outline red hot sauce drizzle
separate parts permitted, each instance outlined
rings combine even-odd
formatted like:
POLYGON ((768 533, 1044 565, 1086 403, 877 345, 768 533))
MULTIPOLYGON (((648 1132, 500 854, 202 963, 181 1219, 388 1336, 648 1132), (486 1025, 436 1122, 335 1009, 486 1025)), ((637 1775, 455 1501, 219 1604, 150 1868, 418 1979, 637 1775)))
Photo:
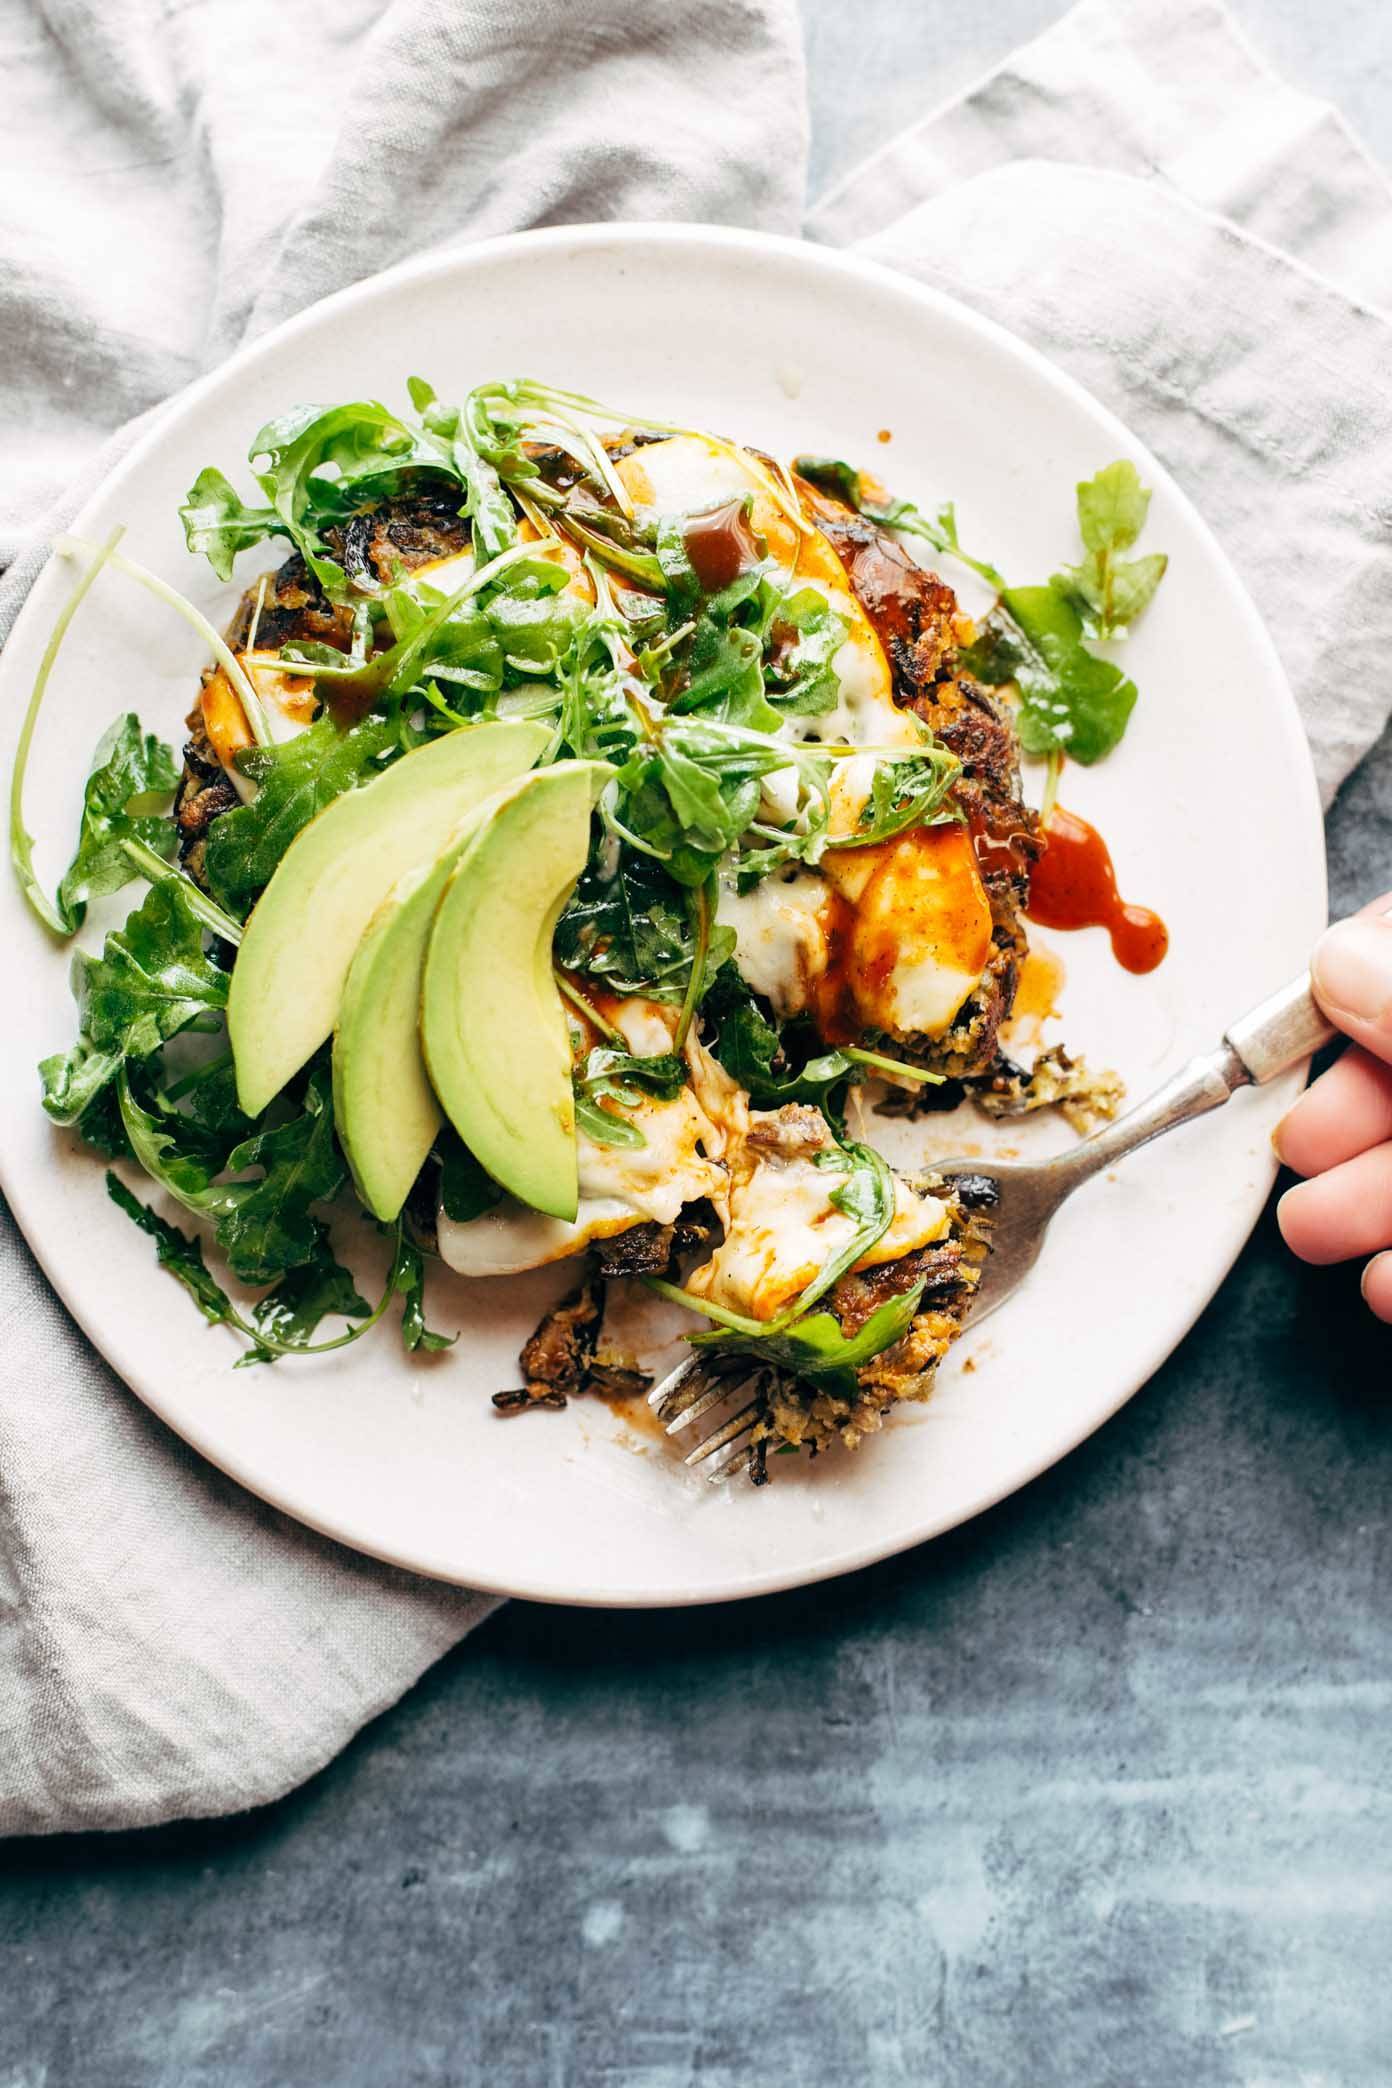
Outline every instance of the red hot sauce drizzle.
POLYGON ((1163 961, 1169 947, 1169 933, 1163 921, 1150 909, 1122 901, 1110 853, 1101 835, 1086 820, 1056 804, 1046 827, 1047 848, 1033 869, 1027 918, 1041 926, 1064 931, 1099 925, 1108 931, 1115 960, 1131 974, 1149 973, 1163 961))

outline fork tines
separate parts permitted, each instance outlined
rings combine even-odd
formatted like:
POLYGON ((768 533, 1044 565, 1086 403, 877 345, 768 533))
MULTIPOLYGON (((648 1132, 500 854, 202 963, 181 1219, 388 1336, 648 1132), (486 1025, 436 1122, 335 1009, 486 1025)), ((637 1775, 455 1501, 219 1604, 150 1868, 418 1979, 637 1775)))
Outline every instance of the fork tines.
POLYGON ((755 1386, 755 1396, 712 1428, 683 1459, 689 1467, 706 1466, 704 1476, 714 1483, 726 1479, 748 1455, 752 1433, 759 1414, 758 1373, 750 1374, 744 1359, 709 1359, 693 1356, 685 1360, 652 1390, 647 1399, 669 1434, 676 1434, 755 1386))

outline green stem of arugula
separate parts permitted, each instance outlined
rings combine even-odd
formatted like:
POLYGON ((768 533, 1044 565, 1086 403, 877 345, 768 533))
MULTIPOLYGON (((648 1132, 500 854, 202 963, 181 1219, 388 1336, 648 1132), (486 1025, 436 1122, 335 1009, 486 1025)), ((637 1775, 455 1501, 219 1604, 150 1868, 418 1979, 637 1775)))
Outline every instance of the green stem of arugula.
POLYGON ((396 1293, 403 1265, 404 1221, 399 1218, 396 1222, 393 1259, 382 1295, 370 1314, 345 1330, 343 1334, 325 1341, 307 1344, 286 1343, 244 1319, 228 1301, 228 1323, 241 1333, 258 1349, 276 1356, 307 1356, 323 1354, 348 1346, 360 1339, 379 1323, 396 1293))
MULTIPOLYGON (((592 441, 601 455, 596 459, 598 476, 607 484, 614 468, 598 441, 572 420, 563 420, 559 409, 630 429, 640 428, 672 436, 694 436, 741 461, 762 484, 789 521, 804 535, 810 530, 808 522, 785 466, 778 466, 778 476, 771 478, 760 459, 740 444, 685 425, 646 416, 631 416, 587 396, 528 380, 494 382, 476 387, 469 400, 500 398, 511 404, 542 410, 583 440, 592 441)), ((622 512, 633 512, 627 491, 621 484, 610 488, 622 512)))
POLYGON ((12 776, 10 803, 10 836, 12 865, 23 896, 33 912, 48 931, 66 940, 74 931, 40 887, 32 862, 33 840, 23 824, 23 788, 33 736, 52 671, 71 622, 102 567, 110 561, 124 531, 118 527, 102 546, 94 548, 88 565, 76 583, 54 625, 41 658, 20 733, 12 776))
POLYGON ((175 886, 181 889, 189 910, 207 930, 234 946, 239 946, 245 932, 244 926, 223 910, 185 873, 167 862, 145 843, 135 838, 125 838, 120 844, 123 851, 138 870, 153 884, 175 886))
POLYGON ((656 1294, 678 1305, 698 1313, 729 1330, 753 1336, 767 1335, 774 1329, 774 1322, 758 1320, 735 1313, 696 1296, 683 1288, 659 1277, 649 1276, 643 1279, 647 1287, 656 1294))
POLYGON ((305 1344, 283 1343, 274 1336, 251 1327, 233 1312, 234 1322, 262 1349, 279 1356, 294 1356, 323 1354, 348 1346, 360 1339, 379 1323, 397 1292, 403 1270, 407 1243, 404 1234, 404 1219, 398 1218, 395 1224, 395 1242, 392 1261, 382 1295, 370 1315, 345 1330, 343 1334, 324 1342, 305 1344))
POLYGON ((1055 749, 1049 753, 1044 792, 1040 812, 1041 825, 1047 828, 1057 802, 1063 759, 1062 751, 1055 749))
POLYGON ((582 552, 600 564, 623 574, 645 590, 661 589, 665 583, 660 565, 650 554, 629 552, 563 511, 558 511, 555 519, 560 530, 582 552))
POLYGON ((927 518, 912 502, 899 502, 888 508, 867 503, 859 510, 869 519, 893 531, 921 536, 940 554, 954 559, 974 572, 992 587, 1003 593, 1008 584, 1003 575, 988 561, 980 560, 963 550, 956 539, 927 518))
POLYGON ((703 884, 692 890, 689 896, 695 938, 690 972, 672 1049, 679 1053, 683 1050, 704 990, 714 908, 715 878, 713 873, 703 884))
POLYGON ((579 989, 575 987, 559 968, 553 968, 553 976, 559 990, 608 1043, 627 1050, 627 1040, 619 1029, 600 1013, 579 989))
MULTIPOLYGON (((273 744, 260 699, 243 666, 224 639, 196 606, 152 571, 111 550, 107 554, 110 564, 176 610, 198 632, 222 666, 241 703, 254 738, 260 747, 273 744)), ((96 547, 82 539, 64 533, 53 540, 54 551, 68 557, 90 554, 96 547)))
POLYGON ((844 1045, 840 1055, 870 1069, 921 1084, 943 1084, 945 1075, 915 1067, 878 1053, 844 1045))
POLYGON ((645 667, 651 664, 657 664, 669 657, 676 647, 696 630, 695 620, 689 620, 644 649, 639 658, 639 665, 645 667))

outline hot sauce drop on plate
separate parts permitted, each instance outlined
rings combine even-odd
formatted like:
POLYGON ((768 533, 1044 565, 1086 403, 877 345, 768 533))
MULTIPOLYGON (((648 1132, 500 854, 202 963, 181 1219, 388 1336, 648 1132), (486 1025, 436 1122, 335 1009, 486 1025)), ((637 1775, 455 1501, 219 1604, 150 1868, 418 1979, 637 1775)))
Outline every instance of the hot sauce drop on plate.
POLYGON ((1056 804, 1046 827, 1047 848, 1033 869, 1027 917, 1043 927, 1067 930, 1100 925, 1108 930, 1115 959, 1129 972, 1143 974, 1155 969, 1166 955, 1170 939, 1164 922, 1150 909, 1122 901, 1109 851, 1101 835, 1086 820, 1056 804))

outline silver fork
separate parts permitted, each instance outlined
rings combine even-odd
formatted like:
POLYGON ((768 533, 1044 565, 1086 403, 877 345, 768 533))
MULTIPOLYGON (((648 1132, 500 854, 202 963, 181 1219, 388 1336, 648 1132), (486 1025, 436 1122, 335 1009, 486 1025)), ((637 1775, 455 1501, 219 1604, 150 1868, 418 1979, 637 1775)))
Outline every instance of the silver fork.
MULTIPOLYGON (((1336 1036, 1313 997, 1308 973, 1271 996, 1227 1029, 1216 1051, 1193 1060, 1133 1110, 1056 1157, 1036 1164, 965 1158, 933 1163, 933 1173, 952 1185, 989 1228, 989 1254, 969 1315, 973 1327, 1005 1303, 1032 1269, 1054 1214, 1076 1188, 1150 1141, 1223 1105, 1239 1087, 1265 1084, 1312 1055, 1336 1036)), ((751 1371, 748 1357, 713 1361, 694 1354, 649 1393, 649 1403, 672 1435, 715 1413, 715 1424, 683 1460, 717 1482, 729 1476, 747 1455, 761 1404, 763 1372, 751 1371)))

